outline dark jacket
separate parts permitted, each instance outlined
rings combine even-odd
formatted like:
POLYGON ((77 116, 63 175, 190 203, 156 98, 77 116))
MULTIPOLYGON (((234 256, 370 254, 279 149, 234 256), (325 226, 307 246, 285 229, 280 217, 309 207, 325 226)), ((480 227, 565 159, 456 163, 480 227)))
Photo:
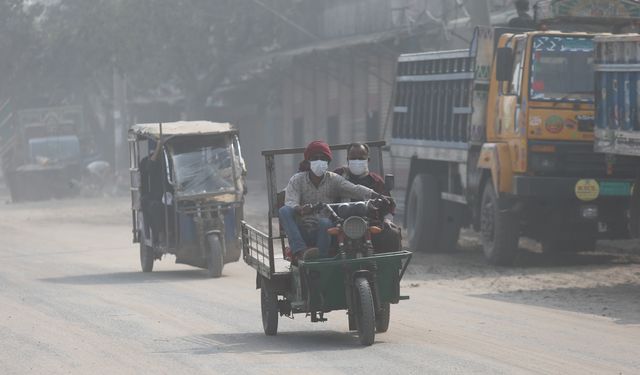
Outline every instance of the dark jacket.
POLYGON ((376 193, 388 196, 391 194, 386 190, 383 178, 377 174, 372 172, 362 177, 358 176, 353 176, 349 171, 348 167, 340 167, 333 172, 342 176, 351 182, 357 185, 362 185, 368 187, 376 192, 376 193))

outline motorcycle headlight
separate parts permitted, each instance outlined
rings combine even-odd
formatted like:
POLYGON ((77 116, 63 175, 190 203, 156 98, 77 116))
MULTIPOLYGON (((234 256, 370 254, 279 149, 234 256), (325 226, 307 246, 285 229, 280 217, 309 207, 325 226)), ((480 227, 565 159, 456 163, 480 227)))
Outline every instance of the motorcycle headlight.
POLYGON ((368 229, 367 222, 362 218, 357 216, 353 216, 346 219, 343 223, 342 227, 345 234, 348 238, 353 239, 358 239, 363 237, 368 229))

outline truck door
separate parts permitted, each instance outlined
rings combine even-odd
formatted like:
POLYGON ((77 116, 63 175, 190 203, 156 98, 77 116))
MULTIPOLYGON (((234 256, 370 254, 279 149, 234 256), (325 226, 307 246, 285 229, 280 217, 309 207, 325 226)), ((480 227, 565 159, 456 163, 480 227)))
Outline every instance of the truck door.
POLYGON ((514 50, 514 61, 511 81, 504 82, 500 85, 497 102, 498 106, 497 111, 498 115, 496 119, 494 129, 496 138, 507 142, 509 145, 513 170, 522 172, 526 170, 526 93, 525 87, 526 83, 525 75, 526 69, 526 48, 527 40, 525 36, 515 36, 508 45, 514 50))

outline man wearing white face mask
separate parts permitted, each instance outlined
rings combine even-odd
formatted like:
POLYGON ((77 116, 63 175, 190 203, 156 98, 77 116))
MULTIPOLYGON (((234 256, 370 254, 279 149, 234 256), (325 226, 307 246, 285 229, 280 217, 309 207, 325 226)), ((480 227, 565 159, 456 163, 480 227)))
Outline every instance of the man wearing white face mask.
POLYGON ((368 162, 369 164, 369 148, 367 144, 363 143, 352 143, 347 150, 347 156, 348 166, 336 169, 334 172, 342 176, 351 182, 358 185, 363 185, 372 189, 377 193, 386 196, 390 196, 390 195, 385 186, 383 178, 377 174, 369 171, 368 162))
POLYGON ((287 234, 293 263, 300 259, 316 256, 327 257, 331 239, 327 231, 333 224, 327 217, 315 217, 312 212, 311 207, 318 203, 333 203, 341 197, 347 197, 362 200, 379 195, 368 187, 353 184, 338 174, 328 171, 328 165, 332 158, 332 153, 328 145, 322 141, 313 141, 305 149, 304 156, 309 165, 309 170, 296 173, 290 180, 285 191, 285 204, 279 211, 280 222, 287 234), (304 225, 309 218, 314 222, 314 226, 304 225), (308 248, 314 245, 318 248, 308 248), (311 231, 309 227, 314 227, 311 231))
MULTIPOLYGON (((348 167, 337 168, 334 172, 341 175, 352 183, 365 186, 371 188, 377 193, 384 196, 390 196, 390 192, 385 187, 384 179, 376 173, 370 172, 368 167, 369 157, 369 146, 365 143, 352 143, 347 150, 348 167)), ((401 231, 399 227, 393 223, 393 216, 395 208, 393 203, 387 212, 382 224, 383 232, 372 236, 372 242, 376 252, 382 252, 397 251, 401 250, 401 231)))

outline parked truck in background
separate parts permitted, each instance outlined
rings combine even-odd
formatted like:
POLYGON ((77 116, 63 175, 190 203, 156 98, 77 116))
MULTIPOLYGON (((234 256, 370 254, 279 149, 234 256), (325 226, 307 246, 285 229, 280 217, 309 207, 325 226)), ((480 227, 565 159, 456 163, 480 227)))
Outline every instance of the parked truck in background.
MULTIPOLYGON (((640 114, 638 110, 640 106, 640 34, 626 34, 624 35, 605 35, 594 38, 595 48, 595 75, 596 93, 595 97, 596 109, 595 152, 605 153, 609 168, 616 169, 618 164, 627 156, 634 157, 636 164, 640 164, 640 114)), ((640 236, 640 175, 636 175, 630 209, 630 230, 634 237, 640 236)))
POLYGON ((15 116, 6 124, 0 144, 0 153, 4 178, 10 190, 11 198, 13 202, 67 197, 77 193, 78 189, 74 186, 73 181, 79 181, 83 172, 83 155, 87 154, 88 134, 84 125, 82 108, 77 106, 37 108, 17 111, 15 116))
POLYGON ((391 151, 392 157, 410 159, 405 207, 405 220, 410 248, 414 250, 447 251, 456 245, 461 227, 469 225, 480 232, 485 256, 491 264, 510 265, 517 254, 519 238, 525 236, 540 241, 544 252, 592 250, 598 238, 620 238, 628 236, 628 208, 633 180, 640 167, 637 161, 627 156, 620 156, 612 168, 604 154, 594 152, 594 76, 593 55, 595 30, 608 32, 633 28, 640 12, 640 3, 628 1, 591 1, 557 0, 536 3, 536 21, 540 24, 551 25, 561 31, 534 31, 485 28, 477 29, 470 49, 402 55, 398 60, 391 151))

